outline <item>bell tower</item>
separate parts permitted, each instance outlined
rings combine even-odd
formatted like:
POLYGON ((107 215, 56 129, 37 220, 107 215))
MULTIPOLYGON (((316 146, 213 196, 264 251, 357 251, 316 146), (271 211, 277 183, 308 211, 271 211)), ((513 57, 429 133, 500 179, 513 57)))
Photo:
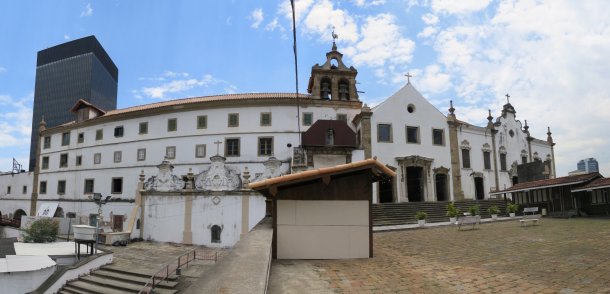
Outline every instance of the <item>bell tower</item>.
POLYGON ((322 65, 317 64, 312 67, 311 74, 308 85, 308 93, 317 99, 336 101, 359 101, 357 92, 355 79, 358 71, 352 66, 346 67, 342 60, 343 54, 337 51, 335 40, 339 37, 332 31, 333 41, 332 50, 326 53, 326 62, 322 65))

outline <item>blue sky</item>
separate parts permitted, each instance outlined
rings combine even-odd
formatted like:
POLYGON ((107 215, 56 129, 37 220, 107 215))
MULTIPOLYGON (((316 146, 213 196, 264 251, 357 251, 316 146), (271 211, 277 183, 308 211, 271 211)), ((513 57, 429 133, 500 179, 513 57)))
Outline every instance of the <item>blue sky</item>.
MULTIPOLYGON (((505 100, 504 94, 509 92, 519 120, 527 119, 533 137, 546 139, 546 126, 551 127, 555 141, 558 176, 575 169, 577 160, 588 157, 597 157, 603 174, 610 175, 610 119, 607 113, 610 103, 607 87, 610 68, 610 1, 586 1, 396 0, 354 0, 350 1, 300 0, 297 4, 297 20, 300 92, 305 92, 311 66, 325 61, 325 53, 330 50, 332 26, 339 36, 338 45, 346 63, 358 68, 358 89, 364 102, 373 106, 388 97, 406 83, 405 72, 413 73, 412 84, 445 114, 450 99, 454 100, 457 118, 484 126, 488 108, 497 117, 505 100)), ((119 69, 118 108, 176 98, 228 93, 263 92, 294 92, 294 74, 289 1, 60 1, 6 0, 0 2, 0 171, 10 170, 12 156, 27 166, 37 51, 71 40, 94 34, 103 45, 119 69)))

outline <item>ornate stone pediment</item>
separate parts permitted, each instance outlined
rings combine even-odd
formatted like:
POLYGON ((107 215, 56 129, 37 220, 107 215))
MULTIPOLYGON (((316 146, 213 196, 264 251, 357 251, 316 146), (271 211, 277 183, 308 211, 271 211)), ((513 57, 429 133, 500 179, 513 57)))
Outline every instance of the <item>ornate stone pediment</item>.
POLYGON ((271 178, 277 177, 282 175, 280 168, 281 164, 282 164, 280 160, 279 160, 274 157, 270 157, 268 160, 263 163, 265 170, 262 174, 256 176, 256 178, 251 182, 255 182, 271 178))
POLYGON ((239 189, 242 187, 239 172, 233 168, 225 165, 226 158, 217 155, 210 158, 211 162, 211 165, 209 169, 198 174, 195 178, 195 186, 197 190, 226 191, 230 191, 239 189))
POLYGON ((415 155, 411 155, 413 156, 399 157, 395 158, 399 163, 400 164, 404 166, 416 166, 427 167, 431 166, 432 163, 434 159, 415 155))
POLYGON ((434 170, 432 171, 436 174, 448 174, 449 172, 449 168, 443 167, 445 166, 441 166, 437 168, 432 169, 434 170))
POLYGON ((149 178, 144 182, 144 189, 163 192, 178 191, 183 190, 185 182, 179 177, 173 174, 173 165, 165 158, 161 164, 156 167, 158 167, 158 171, 157 175, 149 178))

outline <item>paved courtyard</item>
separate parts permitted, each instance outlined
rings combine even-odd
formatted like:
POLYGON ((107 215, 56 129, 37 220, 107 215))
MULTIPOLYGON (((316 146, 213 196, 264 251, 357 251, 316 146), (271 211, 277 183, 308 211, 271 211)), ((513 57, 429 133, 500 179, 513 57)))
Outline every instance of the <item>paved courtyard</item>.
POLYGON ((610 293, 610 219, 543 219, 538 226, 521 227, 516 220, 484 224, 476 229, 459 231, 454 227, 443 227, 374 233, 374 258, 358 260, 317 260, 311 261, 273 260, 269 288, 270 293, 428 293, 610 293))

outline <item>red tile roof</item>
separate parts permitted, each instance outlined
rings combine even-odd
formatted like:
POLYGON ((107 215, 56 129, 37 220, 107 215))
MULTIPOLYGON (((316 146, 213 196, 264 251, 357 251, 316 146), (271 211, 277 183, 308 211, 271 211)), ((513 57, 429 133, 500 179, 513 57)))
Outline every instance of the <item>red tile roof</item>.
POLYGON ((581 191, 590 190, 610 187, 610 178, 598 178, 583 186, 578 187, 577 189, 573 189, 572 192, 576 192, 581 191))
POLYGON ((597 178, 602 176, 598 173, 590 173, 586 174, 574 175, 569 176, 561 177, 550 179, 540 180, 528 182, 519 183, 507 189, 493 193, 493 194, 497 194, 509 192, 516 192, 533 189, 549 187, 556 186, 563 186, 586 183, 597 178))
POLYGON ((297 173, 285 175, 249 184, 249 187, 254 190, 262 190, 269 187, 306 181, 322 177, 326 175, 345 173, 346 172, 370 168, 374 168, 391 177, 395 177, 396 173, 375 159, 371 159, 364 160, 351 163, 305 171, 297 173))

